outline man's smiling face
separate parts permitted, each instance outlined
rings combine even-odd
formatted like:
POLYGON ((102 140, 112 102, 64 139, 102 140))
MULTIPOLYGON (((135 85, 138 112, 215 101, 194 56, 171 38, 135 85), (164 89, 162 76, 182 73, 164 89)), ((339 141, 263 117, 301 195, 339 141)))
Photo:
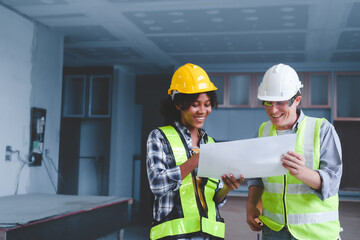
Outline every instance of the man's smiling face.
POLYGON ((265 105, 265 109, 273 125, 275 125, 277 130, 284 130, 291 129, 292 127, 295 123, 297 119, 297 116, 296 109, 300 102, 301 98, 301 96, 297 96, 295 100, 291 106, 289 108, 288 101, 284 102, 281 102, 281 104, 272 103, 271 105, 265 105))

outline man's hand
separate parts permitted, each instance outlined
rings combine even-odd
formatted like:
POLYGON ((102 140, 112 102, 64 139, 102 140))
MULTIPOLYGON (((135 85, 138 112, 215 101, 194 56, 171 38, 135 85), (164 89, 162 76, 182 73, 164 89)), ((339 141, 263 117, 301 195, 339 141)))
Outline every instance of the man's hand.
POLYGON ((283 154, 283 156, 281 160, 283 163, 283 167, 287 169, 291 175, 296 177, 298 178, 306 172, 307 168, 305 164, 306 163, 306 159, 301 155, 295 152, 290 151, 285 154, 283 154))
POLYGON ((254 231, 261 231, 263 228, 263 223, 259 220, 260 212, 259 208, 262 209, 262 206, 258 208, 257 206, 259 205, 262 194, 264 190, 264 189, 258 186, 254 185, 253 185, 249 187, 248 198, 246 206, 247 222, 250 228, 254 231))
POLYGON ((247 204, 246 210, 247 214, 247 222, 250 227, 252 231, 261 231, 263 228, 263 224, 259 219, 260 213, 259 209, 255 206, 251 204, 247 204))
POLYGON ((291 175, 297 178, 313 189, 320 191, 322 182, 322 180, 319 173, 316 171, 307 167, 306 168, 305 162, 306 164, 306 159, 301 155, 295 152, 290 151, 289 153, 283 154, 283 156, 281 160, 283 163, 283 167, 287 169, 291 175))

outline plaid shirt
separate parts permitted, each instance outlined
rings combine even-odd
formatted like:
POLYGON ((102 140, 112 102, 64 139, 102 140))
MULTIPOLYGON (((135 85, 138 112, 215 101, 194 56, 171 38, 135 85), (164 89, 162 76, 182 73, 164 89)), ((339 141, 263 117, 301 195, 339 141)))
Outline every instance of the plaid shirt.
MULTIPOLYGON (((174 157, 169 150, 169 146, 166 139, 164 138, 159 129, 155 129, 148 135, 147 146, 147 171, 150 188, 154 195, 155 196, 153 208, 153 220, 159 221, 163 219, 171 212, 174 207, 174 200, 175 192, 178 191, 182 183, 181 176, 180 167, 176 165, 174 157)), ((178 122, 174 122, 182 134, 188 146, 188 150, 192 148, 191 134, 183 125, 178 122)), ((208 141, 208 136, 202 128, 201 131, 200 143, 203 144, 208 141)), ((223 186, 221 179, 216 192, 220 190, 223 186)), ((225 200, 217 205, 218 207, 222 206, 225 202, 225 200)), ((196 168, 194 172, 198 172, 196 168)), ((190 239, 196 239, 195 237, 190 239)), ((198 239, 204 239, 203 237, 198 239)))

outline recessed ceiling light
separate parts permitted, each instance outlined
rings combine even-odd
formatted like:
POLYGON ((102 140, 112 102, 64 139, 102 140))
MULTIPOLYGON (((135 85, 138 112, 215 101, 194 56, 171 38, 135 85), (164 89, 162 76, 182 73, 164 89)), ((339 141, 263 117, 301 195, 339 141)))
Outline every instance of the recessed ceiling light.
POLYGON ((294 7, 284 7, 280 9, 282 10, 280 11, 285 12, 291 12, 295 10, 294 7))
POLYGON ((295 19, 295 16, 289 15, 284 15, 286 16, 282 16, 282 19, 286 20, 290 20, 295 19))
POLYGON ((220 23, 218 22, 223 22, 223 18, 212 18, 211 21, 213 22, 215 22, 220 23))
POLYGON ((179 23, 183 23, 187 21, 184 19, 177 19, 172 21, 172 22, 176 24, 179 23))
POLYGON ((245 17, 245 20, 248 21, 256 21, 260 18, 256 17, 245 17))
POLYGON ((150 25, 149 30, 154 31, 160 31, 164 28, 157 26, 151 26, 150 25))
POLYGON ((253 13, 256 13, 256 10, 254 9, 244 9, 240 11, 243 13, 251 13, 249 14, 253 13))
POLYGON ((54 4, 55 2, 55 0, 42 0, 40 1, 46 4, 54 4))
POLYGON ((282 25, 286 27, 291 27, 295 26, 295 23, 283 23, 282 25))
POLYGON ((219 14, 219 11, 217 10, 209 10, 204 12, 209 15, 219 14))
POLYGON ((184 15, 183 12, 169 12, 168 14, 172 16, 183 16, 184 15))
POLYGON ((148 16, 144 13, 136 13, 133 15, 140 18, 148 16))
POLYGON ((153 20, 143 20, 142 22, 147 25, 155 24, 153 23, 156 21, 153 20))

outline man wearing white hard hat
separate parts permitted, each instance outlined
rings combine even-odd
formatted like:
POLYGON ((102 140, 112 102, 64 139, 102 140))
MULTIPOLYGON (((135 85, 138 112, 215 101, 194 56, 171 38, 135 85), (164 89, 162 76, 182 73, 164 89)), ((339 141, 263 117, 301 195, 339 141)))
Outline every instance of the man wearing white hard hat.
POLYGON ((282 165, 289 171, 286 175, 248 180, 249 192, 247 207, 247 222, 253 231, 262 231, 262 240, 296 239, 329 240, 339 239, 340 226, 338 208, 339 203, 338 193, 342 171, 342 156, 339 138, 332 124, 323 118, 315 118, 306 116, 298 107, 301 100, 301 90, 303 86, 295 70, 288 65, 278 64, 267 70, 258 89, 258 97, 262 102, 270 120, 262 124, 259 129, 258 136, 261 137, 297 133, 297 140, 295 150, 286 153, 281 157, 282 165), (263 206, 260 210, 256 207, 261 198, 263 206))

